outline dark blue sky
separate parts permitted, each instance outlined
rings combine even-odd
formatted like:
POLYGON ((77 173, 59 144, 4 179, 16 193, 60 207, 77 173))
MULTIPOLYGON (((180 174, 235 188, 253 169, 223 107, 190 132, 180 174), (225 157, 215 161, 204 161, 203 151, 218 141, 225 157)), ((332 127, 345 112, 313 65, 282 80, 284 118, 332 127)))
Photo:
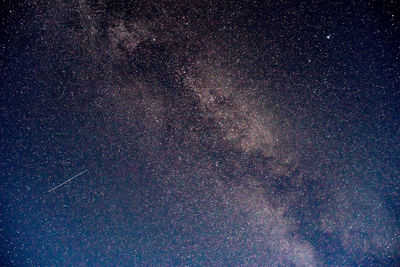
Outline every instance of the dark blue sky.
POLYGON ((400 65, 400 15, 398 5, 391 1, 236 1, 128 1, 2 1, 0 125, 0 257, 2 266, 110 266, 156 265, 335 266, 397 266, 400 262, 400 65), (52 191, 57 186, 85 170, 86 172, 52 191))

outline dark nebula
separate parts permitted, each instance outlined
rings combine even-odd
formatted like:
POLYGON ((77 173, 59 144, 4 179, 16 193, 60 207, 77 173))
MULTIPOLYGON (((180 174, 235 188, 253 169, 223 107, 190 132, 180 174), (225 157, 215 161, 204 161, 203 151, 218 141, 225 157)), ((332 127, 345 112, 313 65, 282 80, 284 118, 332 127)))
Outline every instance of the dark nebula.
POLYGON ((2 22, 1 30, 0 171, 0 254, 2 266, 239 266, 400 266, 400 8, 394 1, 186 1, 34 0, 18 1, 6 0, 1 2, 2 22))

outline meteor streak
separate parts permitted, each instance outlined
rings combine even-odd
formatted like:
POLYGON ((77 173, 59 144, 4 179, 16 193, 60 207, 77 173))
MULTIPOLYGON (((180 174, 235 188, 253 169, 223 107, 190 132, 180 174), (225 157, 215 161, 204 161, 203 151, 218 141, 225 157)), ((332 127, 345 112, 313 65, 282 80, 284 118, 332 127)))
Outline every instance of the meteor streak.
POLYGON ((49 193, 60 187, 74 179, 80 176, 86 172, 88 171, 86 170, 85 170, 80 173, 67 180, 53 188, 48 191, 48 193, 49 193))

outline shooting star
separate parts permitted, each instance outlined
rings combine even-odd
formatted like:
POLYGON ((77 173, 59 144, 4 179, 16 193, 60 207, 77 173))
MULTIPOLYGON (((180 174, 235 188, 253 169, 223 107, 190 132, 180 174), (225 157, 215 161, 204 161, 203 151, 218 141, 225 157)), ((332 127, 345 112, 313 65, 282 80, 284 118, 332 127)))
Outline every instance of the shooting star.
POLYGON ((88 171, 86 170, 85 170, 80 173, 67 180, 53 188, 48 191, 48 193, 49 193, 60 187, 74 179, 80 176, 86 172, 88 171))

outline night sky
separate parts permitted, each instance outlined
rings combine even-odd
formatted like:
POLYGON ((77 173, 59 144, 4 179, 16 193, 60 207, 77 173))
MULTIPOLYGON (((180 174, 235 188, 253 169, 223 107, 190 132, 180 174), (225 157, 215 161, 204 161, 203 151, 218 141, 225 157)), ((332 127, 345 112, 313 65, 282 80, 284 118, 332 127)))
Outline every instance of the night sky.
POLYGON ((400 266, 400 4, 395 1, 344 0, 340 1, 196 1, 29 0, 23 1, 1 0, 0 95, 0 266, 203 266, 400 266))

